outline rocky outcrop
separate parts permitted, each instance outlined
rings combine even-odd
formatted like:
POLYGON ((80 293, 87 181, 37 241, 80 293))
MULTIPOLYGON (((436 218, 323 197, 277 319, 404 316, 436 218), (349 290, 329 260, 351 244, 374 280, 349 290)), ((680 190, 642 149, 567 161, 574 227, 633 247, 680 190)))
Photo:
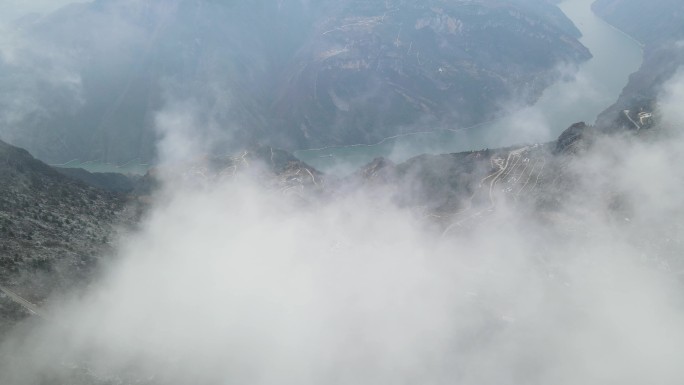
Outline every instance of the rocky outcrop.
POLYGON ((27 151, 0 142, 0 244, 0 285, 16 287, 18 291, 29 293, 31 298, 38 300, 42 299, 55 290, 64 289, 91 276, 98 259, 107 251, 114 238, 114 226, 119 222, 125 207, 123 197, 92 187, 61 174, 49 166, 33 158, 27 151))
POLYGON ((584 147, 582 140, 586 138, 587 131, 590 129, 584 122, 579 122, 570 126, 568 129, 564 130, 557 140, 555 144, 554 152, 558 154, 563 153, 569 153, 577 151, 579 148, 584 147))

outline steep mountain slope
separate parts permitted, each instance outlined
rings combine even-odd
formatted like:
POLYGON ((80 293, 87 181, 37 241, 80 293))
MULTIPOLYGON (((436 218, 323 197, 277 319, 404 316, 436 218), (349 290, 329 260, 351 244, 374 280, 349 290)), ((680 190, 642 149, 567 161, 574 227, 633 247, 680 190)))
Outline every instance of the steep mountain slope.
POLYGON ((27 151, 0 142, 0 244, 0 285, 13 287, 33 300, 46 298, 51 292, 69 287, 91 276, 96 262, 110 246, 113 236, 113 230, 124 210, 124 198, 119 196, 91 187, 63 175, 31 156, 27 151))
MULTIPOLYGON (((316 146, 375 142, 385 137, 437 125, 468 126, 494 118, 500 106, 514 98, 533 102, 553 78, 553 66, 560 62, 575 63, 589 57, 588 51, 551 20, 541 17, 515 2, 451 2, 437 1, 419 2, 395 1, 389 5, 378 2, 347 1, 339 4, 334 12, 315 26, 315 32, 287 70, 287 82, 276 104, 277 116, 285 114, 283 124, 301 132, 300 142, 316 146)), ((535 10, 544 6, 537 3, 535 10)))
POLYGON ((143 178, 130 179, 120 174, 92 174, 82 169, 55 169, 34 158, 26 151, 0 141, 0 255, 0 339, 17 324, 32 314, 18 302, 16 296, 20 296, 40 308, 52 297, 82 287, 98 276, 119 236, 132 226, 136 226, 150 203, 154 202, 156 189, 160 186, 161 174, 167 183, 181 182, 184 186, 206 184, 221 178, 249 178, 266 188, 275 190, 304 204, 321 195, 324 183, 322 174, 299 161, 287 152, 267 147, 254 148, 233 157, 207 157, 174 169, 153 169, 143 178))
POLYGON ((166 124, 178 124, 181 115, 200 137, 211 132, 215 147, 225 151, 263 142, 292 150, 315 145, 366 142, 408 130, 417 123, 424 129, 432 124, 468 125, 491 118, 510 97, 531 102, 554 77, 554 66, 560 62, 577 63, 590 55, 577 41, 578 32, 558 8, 540 0, 488 0, 446 2, 435 0, 419 3, 404 1, 329 1, 310 3, 297 0, 248 2, 100 0, 88 3, 76 3, 43 18, 25 18, 18 22, 0 56, 0 134, 4 140, 26 148, 42 160, 58 163, 76 159, 120 162, 154 159, 156 142, 166 124))
MULTIPOLYGON (((646 2, 635 0, 598 0, 593 5, 593 10, 608 22, 629 34, 644 44, 644 60, 641 67, 630 79, 616 103, 599 116, 597 124, 608 129, 614 127, 613 123, 623 110, 653 109, 658 95, 664 82, 672 77, 679 67, 684 64, 684 3, 676 0, 662 0, 646 2)), ((626 121, 623 126, 629 127, 633 126, 626 121)))
MULTIPOLYGON (((257 109, 263 86, 272 82, 269 76, 273 71, 267 66, 283 59, 277 57, 278 50, 267 50, 259 32, 277 28, 266 6, 253 6, 245 3, 228 4, 208 1, 158 1, 146 2, 102 0, 71 5, 43 18, 22 21, 17 32, 16 59, 0 61, 7 98, 8 112, 21 111, 21 115, 8 117, 8 128, 3 128, 3 138, 28 149, 42 159, 58 162, 76 158, 110 161, 127 161, 135 158, 152 159, 159 133, 154 128, 158 112, 165 103, 186 102, 190 110, 196 105, 208 105, 216 111, 206 113, 198 126, 216 120, 228 121, 256 132, 263 128, 263 111, 257 109), (38 103, 38 109, 28 104, 33 101, 38 103)), ((273 47, 287 47, 286 41, 271 33, 273 47)))

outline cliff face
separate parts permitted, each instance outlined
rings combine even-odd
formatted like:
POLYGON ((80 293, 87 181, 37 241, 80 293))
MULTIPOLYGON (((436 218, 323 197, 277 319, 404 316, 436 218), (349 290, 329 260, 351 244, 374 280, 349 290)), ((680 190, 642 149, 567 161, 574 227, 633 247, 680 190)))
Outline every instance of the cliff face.
POLYGON ((179 111, 192 116, 195 129, 224 132, 226 139, 215 145, 223 149, 263 142, 290 149, 312 146, 368 142, 421 125, 421 130, 433 124, 467 125, 488 119, 499 111, 499 103, 510 98, 533 101, 554 76, 553 69, 558 62, 578 63, 590 55, 577 41, 578 32, 558 8, 540 0, 452 1, 327 1, 312 3, 297 1, 224 2, 179 0, 146 2, 115 0, 70 5, 44 18, 26 18, 15 25, 13 48, 0 58, 0 134, 3 139, 27 149, 40 158, 57 164, 74 158, 121 162, 154 159, 159 113, 179 111))
POLYGON ((284 86, 276 103, 276 116, 283 118, 283 124, 301 136, 300 142, 315 145, 370 143, 394 134, 424 129, 432 125, 467 126, 492 119, 498 111, 497 107, 517 97, 532 102, 553 79, 552 69, 559 62, 576 63, 589 57, 588 51, 552 19, 543 17, 514 2, 394 2, 388 7, 384 3, 349 1, 339 5, 315 27, 315 31, 289 67, 284 86))

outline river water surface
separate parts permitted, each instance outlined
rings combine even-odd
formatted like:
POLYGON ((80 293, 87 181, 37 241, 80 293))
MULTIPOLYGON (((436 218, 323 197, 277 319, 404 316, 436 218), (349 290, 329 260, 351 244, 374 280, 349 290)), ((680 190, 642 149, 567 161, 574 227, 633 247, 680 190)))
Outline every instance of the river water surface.
POLYGON ((556 139, 561 132, 575 122, 593 123, 597 115, 615 102, 628 80, 630 74, 636 71, 641 65, 643 54, 640 43, 606 23, 591 11, 592 0, 566 0, 558 5, 584 35, 580 40, 591 52, 594 57, 580 66, 578 71, 569 73, 571 80, 562 80, 546 89, 535 105, 518 109, 502 119, 473 127, 411 134, 386 139, 377 144, 334 147, 296 151, 296 157, 322 171, 329 172, 347 173, 381 156, 399 162, 423 153, 447 153, 503 147, 517 144, 546 142, 556 139))

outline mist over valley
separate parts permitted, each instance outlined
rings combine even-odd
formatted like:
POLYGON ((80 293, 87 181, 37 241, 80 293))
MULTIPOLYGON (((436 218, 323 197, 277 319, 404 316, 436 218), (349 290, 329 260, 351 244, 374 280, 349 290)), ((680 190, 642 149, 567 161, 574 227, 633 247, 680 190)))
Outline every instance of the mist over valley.
POLYGON ((676 1, 603 0, 337 1, 96 0, 61 4, 36 1, 0 4, 8 12, 0 21, 0 384, 58 384, 480 384, 680 384, 683 380, 684 313, 683 302, 684 167, 681 162, 684 118, 684 8, 676 1))

